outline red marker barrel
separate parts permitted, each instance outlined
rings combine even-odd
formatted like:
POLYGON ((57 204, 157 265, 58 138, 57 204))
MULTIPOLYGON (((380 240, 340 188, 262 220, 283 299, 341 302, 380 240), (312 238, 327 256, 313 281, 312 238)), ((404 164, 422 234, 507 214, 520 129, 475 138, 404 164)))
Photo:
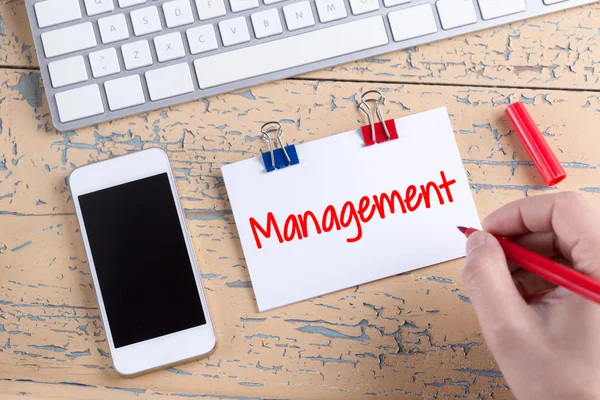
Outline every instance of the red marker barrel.
POLYGON ((508 119, 545 182, 549 186, 554 186, 566 178, 566 173, 558 160, 525 107, 523 103, 517 102, 508 107, 505 112, 508 119))

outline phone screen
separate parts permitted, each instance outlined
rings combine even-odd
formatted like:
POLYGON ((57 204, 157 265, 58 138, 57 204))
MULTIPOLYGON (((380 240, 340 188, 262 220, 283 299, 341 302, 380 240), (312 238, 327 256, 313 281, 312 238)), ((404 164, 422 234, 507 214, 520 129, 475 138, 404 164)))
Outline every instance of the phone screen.
POLYGON ((205 324, 206 320, 177 212, 167 173, 157 175, 79 196, 79 203, 100 287, 96 289, 101 292, 115 347, 122 347, 205 324))

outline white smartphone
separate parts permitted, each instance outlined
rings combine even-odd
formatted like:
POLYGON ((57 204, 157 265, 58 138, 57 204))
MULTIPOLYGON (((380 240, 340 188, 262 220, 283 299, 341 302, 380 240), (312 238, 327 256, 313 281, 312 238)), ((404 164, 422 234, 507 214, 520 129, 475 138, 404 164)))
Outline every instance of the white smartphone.
POLYGON ((151 149, 78 168, 70 176, 70 186, 114 367, 119 374, 128 376, 207 355, 214 349, 216 340, 192 246, 167 154, 160 149, 151 149))

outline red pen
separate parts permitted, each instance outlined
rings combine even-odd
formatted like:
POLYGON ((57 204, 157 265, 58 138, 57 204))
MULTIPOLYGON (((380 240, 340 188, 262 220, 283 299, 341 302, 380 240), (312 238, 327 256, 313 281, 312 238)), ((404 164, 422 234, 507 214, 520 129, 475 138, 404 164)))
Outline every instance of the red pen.
MULTIPOLYGON (((522 247, 508 240, 496 236, 496 237, 504 251, 507 259, 527 270, 557 285, 565 288, 590 300, 600 304, 600 282, 593 279, 575 270, 562 265, 522 247)), ((468 238, 472 233, 479 231, 473 228, 457 227, 468 238)))

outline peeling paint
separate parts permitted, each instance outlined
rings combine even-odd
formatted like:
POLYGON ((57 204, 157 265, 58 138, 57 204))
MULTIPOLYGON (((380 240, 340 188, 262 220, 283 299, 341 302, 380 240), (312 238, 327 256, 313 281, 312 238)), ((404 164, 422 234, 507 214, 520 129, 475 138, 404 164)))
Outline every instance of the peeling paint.
POLYGON ((37 108, 42 106, 42 96, 43 90, 41 86, 41 75, 37 72, 21 72, 19 80, 16 86, 11 87, 14 89, 23 97, 32 108, 37 108))

